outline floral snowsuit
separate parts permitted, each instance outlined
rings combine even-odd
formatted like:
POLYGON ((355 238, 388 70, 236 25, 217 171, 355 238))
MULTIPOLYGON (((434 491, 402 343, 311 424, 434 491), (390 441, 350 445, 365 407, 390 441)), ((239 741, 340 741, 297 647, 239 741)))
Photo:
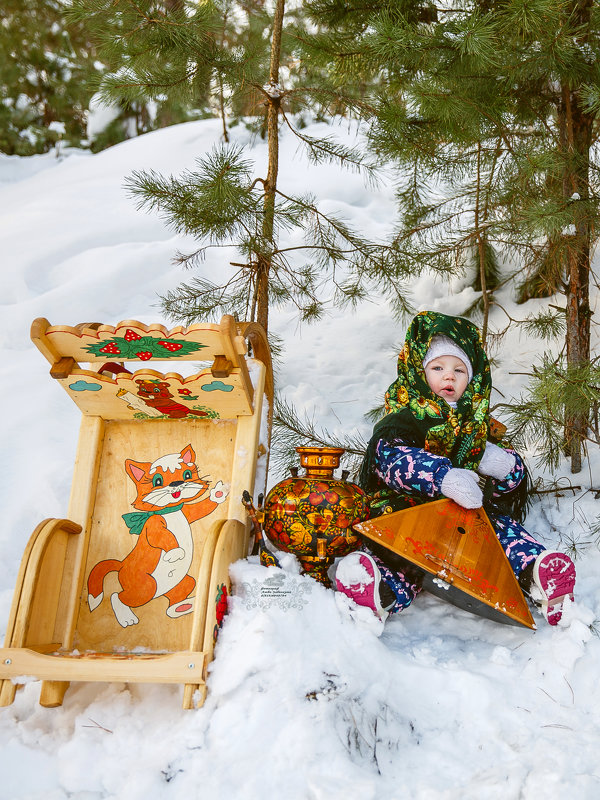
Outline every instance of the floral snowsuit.
MULTIPOLYGON (((386 416, 375 427, 361 471, 360 483, 375 499, 371 507, 374 516, 443 497, 440 484, 452 466, 476 470, 484 451, 489 434, 489 399, 491 384, 488 362, 480 342, 478 330, 467 320, 423 311, 413 320, 398 362, 398 378, 386 392, 386 416), (473 377, 455 409, 432 392, 426 381, 422 363, 432 338, 437 334, 449 336, 466 351, 473 367, 473 377)), ((525 468, 519 455, 510 449, 516 460, 514 470, 502 480, 488 479, 494 483, 485 505, 488 517, 517 577, 544 549, 508 511, 520 512, 513 498, 525 488, 525 468)), ((381 550, 374 552, 371 542, 368 548, 378 564, 384 581, 392 590, 396 599, 391 611, 399 611, 408 606, 419 591, 419 586, 408 570, 394 568, 381 550)))

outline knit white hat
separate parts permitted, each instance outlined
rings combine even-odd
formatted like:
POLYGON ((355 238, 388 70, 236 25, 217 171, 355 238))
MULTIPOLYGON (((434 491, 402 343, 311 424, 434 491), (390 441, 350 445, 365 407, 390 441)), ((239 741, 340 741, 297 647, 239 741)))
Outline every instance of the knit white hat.
POLYGON ((457 345, 453 340, 444 335, 438 334, 433 337, 428 350, 423 360, 423 368, 425 369, 428 363, 439 357, 449 355, 454 356, 461 360, 466 367, 468 376, 468 381, 472 381, 473 373, 472 365, 467 355, 462 348, 457 345))

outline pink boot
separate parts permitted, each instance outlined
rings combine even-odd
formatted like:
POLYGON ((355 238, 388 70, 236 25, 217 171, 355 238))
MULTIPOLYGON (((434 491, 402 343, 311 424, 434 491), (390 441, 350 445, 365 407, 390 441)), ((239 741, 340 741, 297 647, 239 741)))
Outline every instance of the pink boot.
POLYGON ((377 617, 383 621, 387 618, 389 612, 381 606, 380 587, 382 580, 380 570, 372 557, 365 553, 355 552, 340 560, 336 572, 336 588, 358 605, 370 608, 377 617))
MULTIPOLYGON (((568 556, 560 552, 547 550, 538 555, 533 566, 533 583, 541 594, 541 610, 550 625, 557 625, 562 617, 563 605, 566 598, 573 600, 573 592, 576 576, 574 564, 568 556)), ((540 601, 540 597, 535 599, 540 601)))

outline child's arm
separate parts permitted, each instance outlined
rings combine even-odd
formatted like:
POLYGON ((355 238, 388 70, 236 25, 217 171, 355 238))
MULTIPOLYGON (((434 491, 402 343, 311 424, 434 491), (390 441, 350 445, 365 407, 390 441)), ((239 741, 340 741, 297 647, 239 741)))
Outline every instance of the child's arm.
POLYGON ((448 471, 453 467, 451 461, 445 457, 434 455, 421 448, 408 446, 397 440, 390 442, 382 438, 377 444, 375 454, 375 470, 382 481, 390 488, 395 491, 421 495, 432 498, 441 495, 441 484, 448 471))
POLYGON ((525 468, 521 458, 515 451, 509 448, 502 448, 492 443, 488 442, 478 469, 480 474, 492 477, 494 481, 494 495, 504 494, 513 491, 521 482, 525 474, 525 468))
POLYGON ((382 438, 377 444, 375 454, 375 468, 378 475, 385 484, 394 491, 421 495, 432 498, 438 496, 441 492, 441 483, 448 472, 452 467, 450 460, 441 456, 434 455, 421 448, 408 446, 397 440, 390 442, 382 438))
POLYGON ((507 452, 512 454, 515 458, 515 463, 513 469, 503 479, 494 481, 494 495, 499 495, 511 492, 519 486, 525 476, 526 470, 525 466, 520 456, 516 452, 511 449, 507 449, 507 452))
POLYGON ((409 446, 398 440, 391 442, 381 439, 377 444, 375 454, 375 470, 380 479, 393 491, 419 495, 432 498, 443 496, 450 498, 465 508, 479 508, 482 504, 482 492, 478 484, 476 474, 470 470, 454 468, 450 460, 441 456, 434 455, 423 449, 409 446))

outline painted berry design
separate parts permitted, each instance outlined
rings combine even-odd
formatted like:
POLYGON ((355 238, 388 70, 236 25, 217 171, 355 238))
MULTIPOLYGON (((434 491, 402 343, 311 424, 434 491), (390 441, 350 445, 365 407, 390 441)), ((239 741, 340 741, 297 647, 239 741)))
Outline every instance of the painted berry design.
POLYGON ((141 335, 132 329, 127 327, 124 336, 116 336, 109 340, 105 340, 87 345, 86 352, 98 356, 106 354, 119 355, 124 359, 139 359, 145 361, 155 358, 165 358, 165 351, 175 356, 183 356, 194 353, 206 347, 206 345, 195 342, 166 338, 158 339, 149 335, 141 335))
POLYGON ((353 525, 369 517, 369 507, 365 493, 358 486, 334 479, 325 480, 306 477, 285 479, 271 489, 265 501, 264 533, 281 550, 294 553, 301 563, 303 571, 326 585, 330 585, 327 572, 335 557, 346 555, 359 547, 361 538, 351 529, 353 525))
POLYGON ((221 627, 227 611, 228 590, 225 584, 222 584, 218 587, 216 603, 216 616, 217 624, 221 627))
POLYGON ((217 588, 215 609, 216 617, 216 623, 213 632, 213 638, 215 642, 217 638, 219 631, 223 624, 224 618, 227 612, 228 591, 227 586, 222 582, 217 588))
POLYGON ((122 353, 114 342, 110 342, 100 349, 99 352, 114 355, 122 353))
POLYGON ((176 352, 182 349, 182 343, 165 340, 161 340, 157 343, 162 346, 171 352, 176 352))

